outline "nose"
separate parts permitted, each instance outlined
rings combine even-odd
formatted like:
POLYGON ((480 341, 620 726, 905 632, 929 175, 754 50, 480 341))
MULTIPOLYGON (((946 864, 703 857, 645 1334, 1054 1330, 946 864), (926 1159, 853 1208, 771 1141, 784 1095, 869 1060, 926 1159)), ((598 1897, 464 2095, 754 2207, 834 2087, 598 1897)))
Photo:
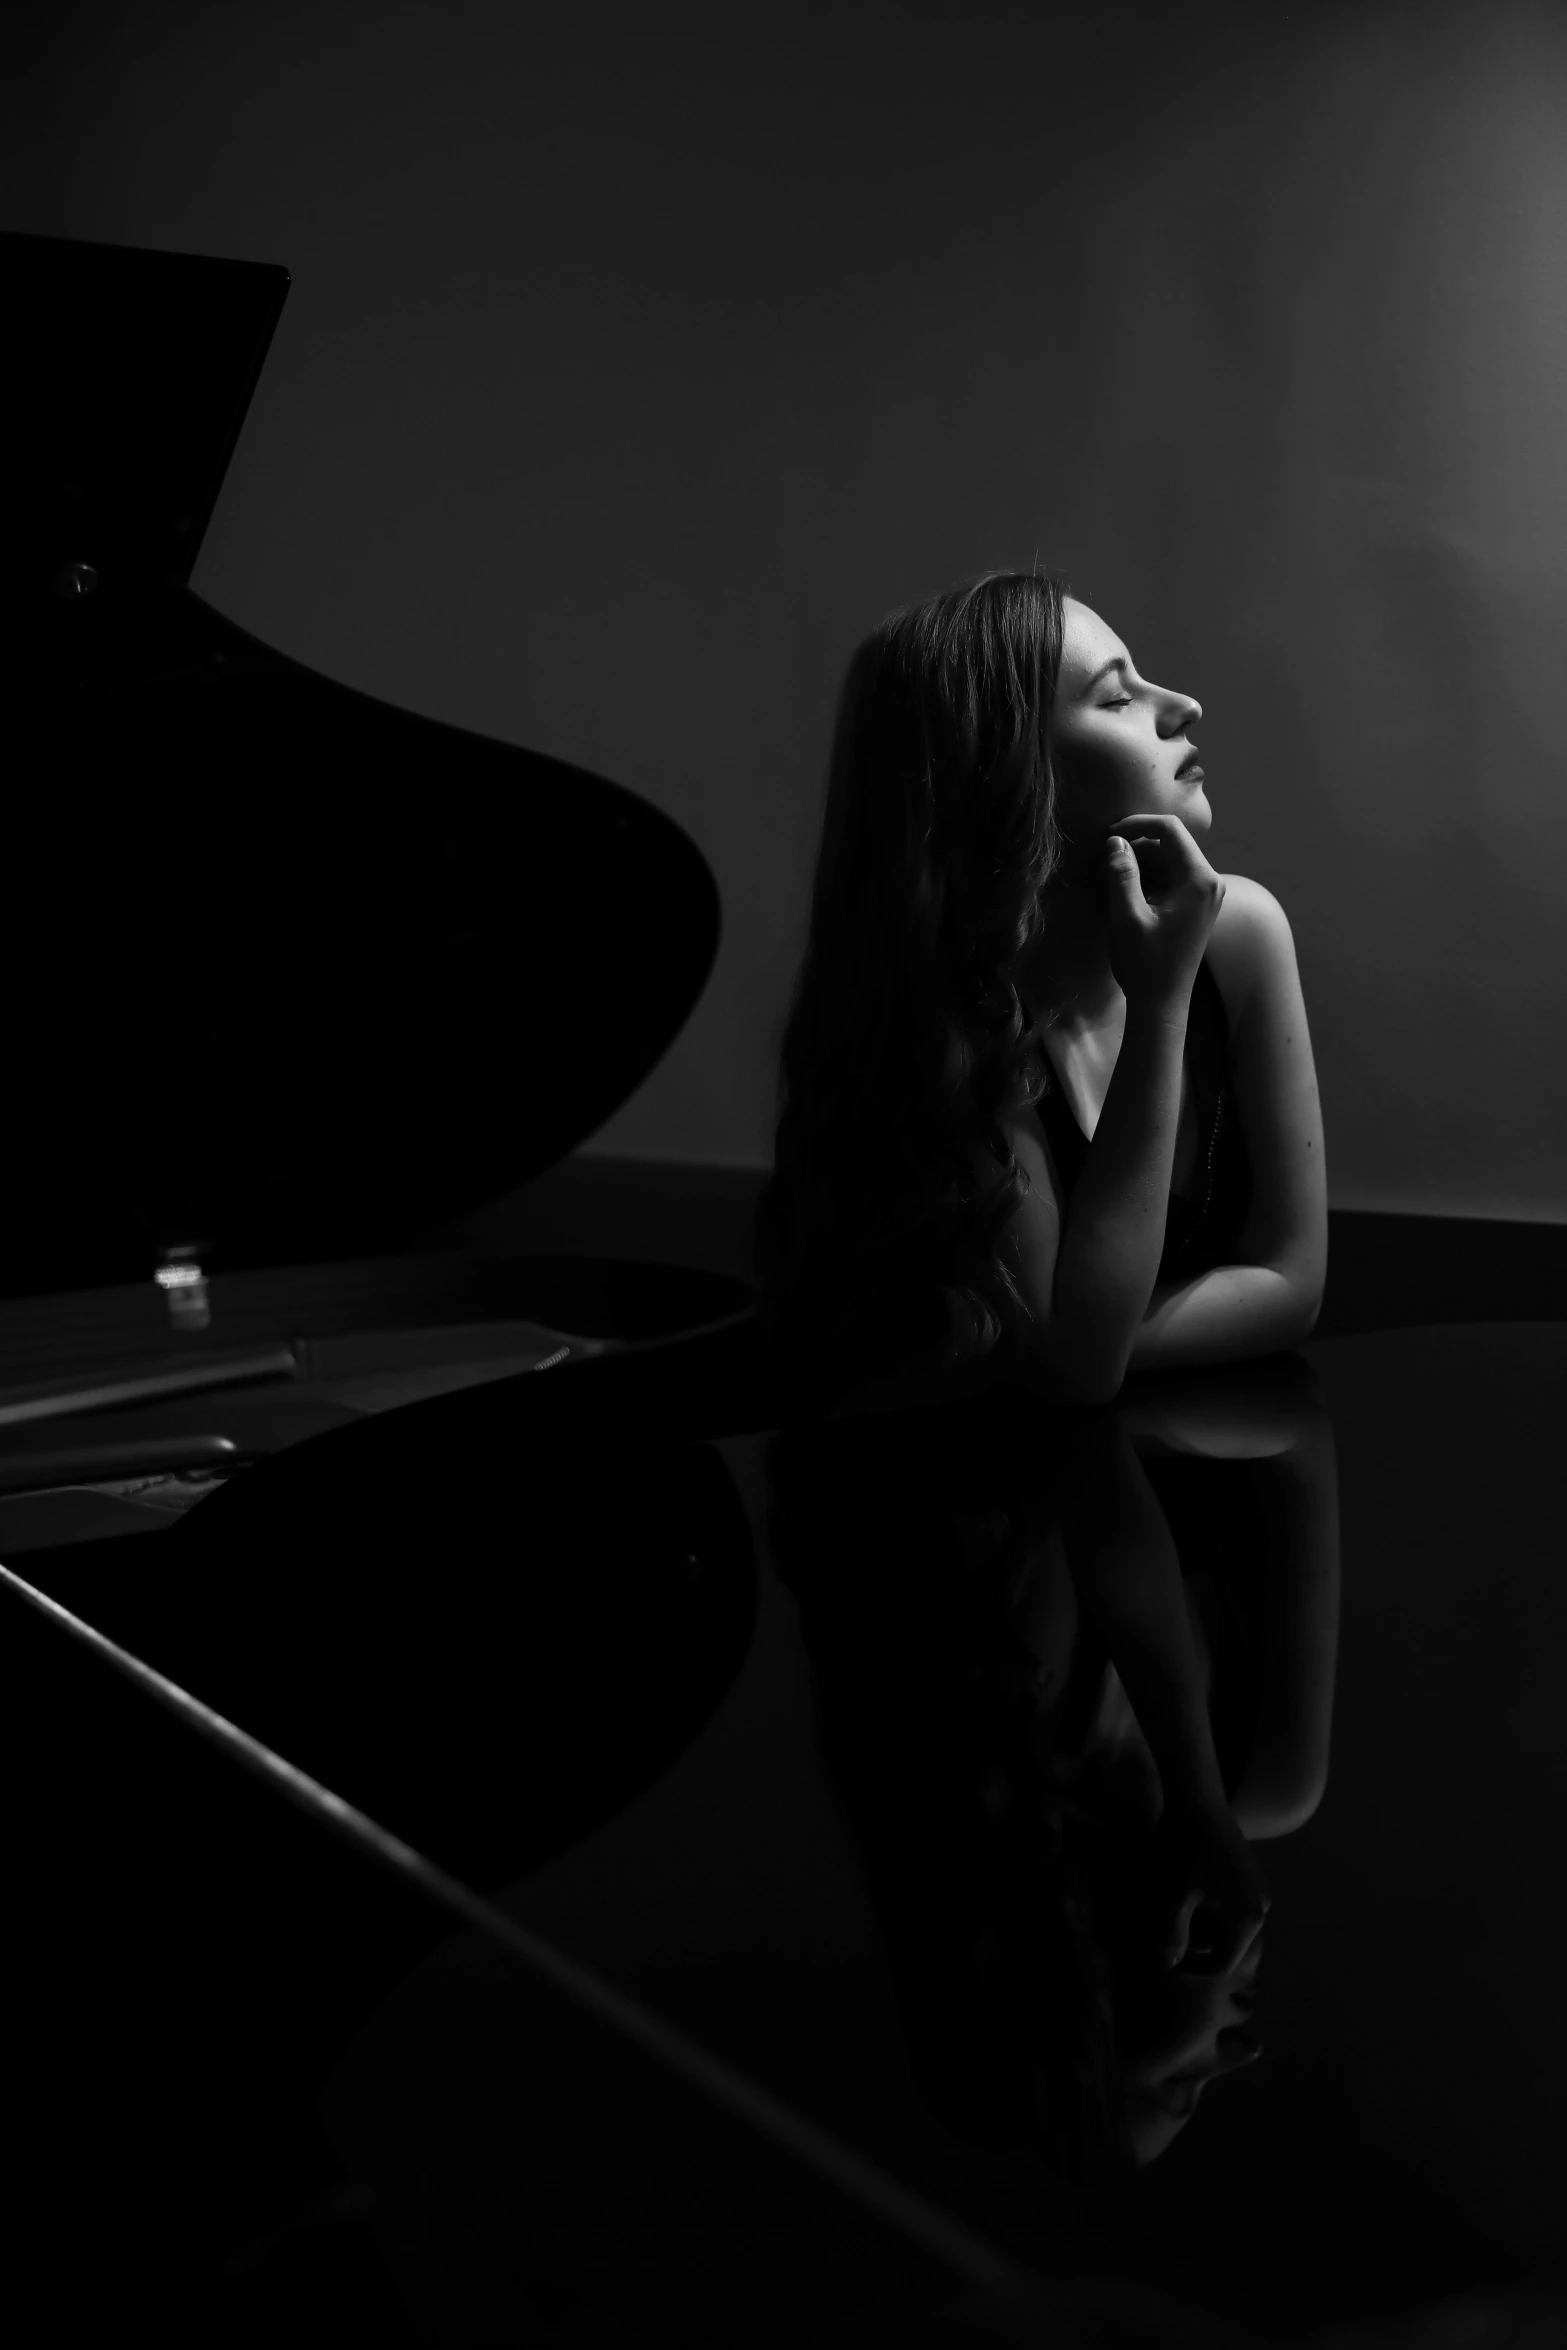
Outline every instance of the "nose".
POLYGON ((1195 697, 1171 690, 1167 697, 1170 714, 1169 730, 1172 734, 1180 732, 1200 721, 1203 715, 1202 706, 1195 697))

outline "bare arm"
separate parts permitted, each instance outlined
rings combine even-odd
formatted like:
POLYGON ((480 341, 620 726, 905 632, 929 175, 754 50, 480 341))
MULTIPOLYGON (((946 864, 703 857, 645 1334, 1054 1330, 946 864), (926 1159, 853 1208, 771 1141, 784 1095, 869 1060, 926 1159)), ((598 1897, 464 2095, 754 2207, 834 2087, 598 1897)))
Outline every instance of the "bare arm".
POLYGON ((1128 1369, 1141 1371, 1249 1360, 1299 1346, 1316 1324, 1324 1289, 1328 1254, 1328 1212, 1323 1123, 1306 1012, 1291 928, 1279 900, 1254 880, 1230 874, 1221 916, 1223 942, 1241 998, 1230 1050, 1231 1079, 1252 1176, 1252 1204, 1235 1246, 1236 1262, 1213 1268, 1190 1282, 1156 1285, 1129 1354, 1128 1369))
POLYGON ((1093 1393, 1112 1395, 1119 1389, 1154 1289, 1164 1241, 1180 1099, 1187 1010, 1128 1003, 1123 1040, 1100 1117, 1074 1191, 1056 1270, 1054 1306, 1064 1345, 1084 1366, 1093 1393))
POLYGON ((1104 1402, 1119 1389, 1152 1293, 1163 1246, 1179 1106, 1187 1010, 1129 1002, 1121 1049, 1064 1227, 1037 1128, 1032 1122, 1017 1121, 1010 1139, 1031 1186, 1008 1231, 1012 1263, 1032 1318, 1022 1346, 1023 1376, 1044 1401, 1104 1402))
POLYGON ((1131 1346, 1127 1367, 1132 1372, 1221 1364, 1259 1358, 1299 1346, 1315 1325, 1320 1304, 1287 1267, 1248 1263, 1217 1266, 1185 1283, 1157 1283, 1131 1346))
MULTIPOLYGON (((1023 1375, 1045 1400, 1106 1401, 1119 1390, 1152 1294, 1163 1249, 1180 1103, 1183 1055, 1193 982, 1227 890, 1180 819, 1160 813, 1128 816, 1108 839, 1104 875, 1110 965, 1127 1007, 1118 1057, 1064 1226, 1059 1199, 1019 1211, 1012 1224, 1032 1324, 1023 1341, 1023 1375)), ((1017 1122, 1011 1138, 1032 1178, 1017 1122)), ((1033 1153, 1043 1167, 1042 1144, 1033 1153)))

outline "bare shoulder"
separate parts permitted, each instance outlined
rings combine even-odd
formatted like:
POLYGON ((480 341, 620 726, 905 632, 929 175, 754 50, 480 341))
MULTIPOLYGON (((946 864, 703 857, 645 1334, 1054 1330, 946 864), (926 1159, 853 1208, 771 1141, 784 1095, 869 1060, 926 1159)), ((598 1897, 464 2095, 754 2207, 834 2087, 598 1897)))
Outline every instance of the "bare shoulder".
POLYGON ((1259 882, 1241 874, 1222 873, 1225 894, 1205 956, 1217 982, 1234 1036, 1249 1003, 1258 972, 1283 950, 1292 951, 1292 936, 1285 911, 1276 896, 1259 882))
POLYGON ((1328 1215, 1323 1122, 1307 1014, 1291 925, 1279 900, 1263 885, 1245 876, 1223 874, 1225 897, 1209 943, 1210 960, 1230 1021, 1230 1073, 1253 1180, 1252 1204, 1236 1246, 1239 1260, 1287 1270, 1316 1311, 1320 1304, 1327 1264, 1328 1215))

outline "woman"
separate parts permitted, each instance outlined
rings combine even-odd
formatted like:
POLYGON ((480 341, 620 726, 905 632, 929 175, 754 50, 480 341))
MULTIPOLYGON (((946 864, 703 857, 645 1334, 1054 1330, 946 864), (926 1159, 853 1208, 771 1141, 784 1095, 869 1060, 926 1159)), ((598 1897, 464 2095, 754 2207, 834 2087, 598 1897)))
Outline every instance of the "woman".
POLYGON ((1290 925, 1272 893, 1242 876, 1216 874, 1199 847, 1213 822, 1191 732, 1201 705, 1141 678, 1122 640, 1054 576, 993 574, 884 621, 854 654, 840 701, 805 955, 784 1034, 775 1169, 758 1205, 756 1248, 763 1358, 789 1412, 843 1411, 979 1390, 1018 1378, 1047 1402, 1098 1404, 1117 1393, 1128 1370, 1239 1360, 1295 1347, 1316 1323, 1326 1271, 1327 1207, 1320 1107, 1290 925))

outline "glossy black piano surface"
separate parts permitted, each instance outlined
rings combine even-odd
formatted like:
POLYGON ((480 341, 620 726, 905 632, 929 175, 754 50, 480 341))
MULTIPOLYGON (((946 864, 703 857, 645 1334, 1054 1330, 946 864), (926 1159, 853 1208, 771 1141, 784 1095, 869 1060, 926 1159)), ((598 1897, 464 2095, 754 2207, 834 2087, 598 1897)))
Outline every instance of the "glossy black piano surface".
MULTIPOLYGON (((1060 1902, 1083 1882, 1133 1921, 1152 1863, 1139 1829, 1147 1750, 1094 1613, 1121 1474, 1114 1448, 1021 1410, 723 1440, 762 1550, 757 1622, 743 1672, 705 1733, 639 1804, 510 1893, 507 1904, 1053 2279, 1130 2279, 1261 2338, 1292 2338, 1462 2295, 1521 2293, 1563 2269, 1562 2059, 1556 1960, 1567 1650, 1555 1455, 1567 1364, 1559 1326, 1426 1329, 1310 1344, 1299 1361, 1148 1384, 1115 1414, 1158 1502, 1119 1564, 1145 1598, 1177 1557, 1226 1788, 1264 1873, 1272 1907, 1226 1994, 1204 1970, 1202 1912, 1176 1984, 1109 1971, 1139 2162, 1078 2179, 1050 2124, 1063 2064, 1107 2043, 1090 2020, 1064 2026, 1060 1902), (1104 1766, 1090 1799, 1102 1860, 1068 1883, 1025 1796, 1041 1760, 1016 1733, 1052 1674, 1060 1678, 1062 1744, 1104 1766), (1065 1520, 1069 1575, 1052 1549, 1065 1520)), ((528 2096, 529 2024, 508 2024, 508 1986, 456 1943, 408 1979, 339 2070, 328 2103, 339 2145, 410 2223, 405 2281, 430 2323, 461 2262, 469 2296, 487 2263, 492 2314, 528 2277, 528 2153, 510 2135, 528 2096)), ((698 2259, 703 2221, 694 2190, 688 2257, 698 2259)))
MULTIPOLYGON (((1017 1396, 780 1431, 755 1370, 742 1285, 656 1267, 486 1259, 461 1246, 462 1215, 588 1135, 668 1046, 712 967, 717 896, 691 844, 615 787, 352 697, 256 646, 188 595, 192 532, 157 518, 209 512, 280 289, 240 270, 224 300, 254 295, 248 330, 208 331, 207 457, 173 495, 116 505, 122 460, 55 447, 8 610, 27 754, 69 789, 28 802, 40 902, 2 952, 20 1076, 0 1311, 0 1558, 795 2109, 949 2226, 892 2225, 261 1788, 16 1599, 0 1593, 10 1903, 0 2282, 8 2341, 762 2344, 1306 2340, 1496 2343, 1565 2267, 1556 1883, 1567 1760, 1556 1438, 1567 1368, 1561 1325, 1497 1323, 1323 1339, 1273 1362, 1130 1383, 1108 1411, 1047 1415, 1017 1396), (114 757, 167 822, 110 826, 118 872, 61 879, 70 805, 114 757), (976 2306, 954 2233, 1043 2281, 1051 2322, 1009 2335, 976 2306), (1478 2315, 1410 2317, 1468 2295, 1478 2315)), ((189 306, 224 266, 142 259, 189 306)), ((56 252, 74 287, 143 261, 56 252)), ((0 239, 0 264, 35 278, 50 254, 0 239)))
MULTIPOLYGON (((495 1887, 511 1911, 1067 2293, 1156 2295, 1132 2339, 1299 2339, 1474 2294, 1514 2306, 1562 2271, 1556 1856, 1566 1764, 1555 1441, 1567 1371, 1561 1328, 1513 1323, 1313 1341, 1300 1359, 1134 1385, 1111 1414, 1047 1416, 1020 1402, 685 1443, 608 1415, 570 1436, 557 1408, 516 1411, 511 1465, 466 1456, 450 1398, 378 1421, 407 1431, 400 1491, 342 1442, 297 1448, 187 1516, 136 1589, 77 1558, 52 1578, 62 1595, 495 1887), (1269 1896, 1233 1969, 1223 1906, 1196 1908, 1173 1975, 1148 1958, 1162 1780, 1121 1676, 1158 1695, 1129 1622, 1178 1593, 1226 1792, 1269 1896), (583 1786, 583 1754, 616 1746, 631 1768, 554 1837, 535 1809, 583 1786), (1128 2130, 1099 2127, 1071 2079, 1101 2083, 1128 2130), (566 1632, 549 1668, 525 1644, 553 1614, 566 1632), (467 1686, 485 1717, 449 1737, 467 1686)), ((880 2309, 905 2330, 963 2297, 938 2263, 660 2091, 487 1948, 332 1865, 189 1757, 163 1767, 180 1798, 155 1815, 118 1787, 164 1893, 137 1947, 230 1981, 292 1933, 314 1952, 290 1977, 291 2029, 327 2083, 322 2109, 343 2178, 374 2194, 372 2234, 414 2339, 481 2343, 531 2307, 540 2340, 597 2300, 630 2327, 677 2307, 696 2338, 825 2342, 845 2311, 880 2309), (205 1867, 212 1899, 176 1932, 178 1886, 205 1867)), ((135 2041, 125 1954, 100 1986, 108 2045, 135 2041)), ((106 1793, 87 1777, 65 1807, 103 1869, 106 1793)))

